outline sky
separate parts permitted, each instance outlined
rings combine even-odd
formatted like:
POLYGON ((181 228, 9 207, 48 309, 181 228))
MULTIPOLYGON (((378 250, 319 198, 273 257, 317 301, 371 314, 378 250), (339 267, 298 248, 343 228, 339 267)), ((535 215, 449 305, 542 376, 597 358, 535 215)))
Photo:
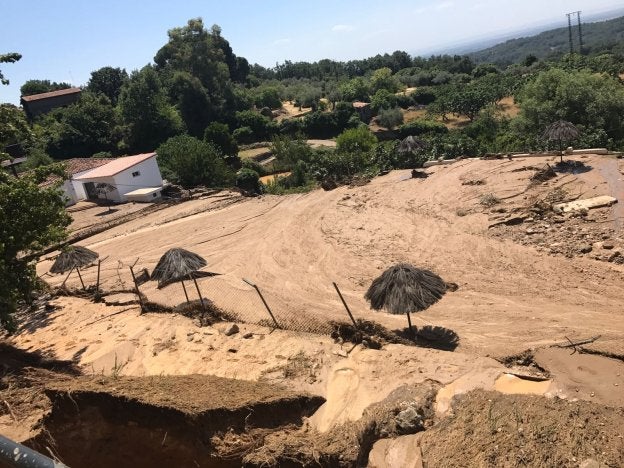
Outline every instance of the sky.
POLYGON ((19 103, 19 88, 27 79, 45 79, 68 82, 77 86, 86 84, 92 71, 104 66, 122 67, 130 72, 151 62, 158 49, 167 42, 167 30, 184 25, 189 18, 202 17, 207 28, 217 23, 237 55, 247 58, 249 62, 269 66, 285 60, 313 61, 325 58, 340 60, 357 59, 396 50, 404 50, 412 54, 425 54, 470 41, 559 21, 565 26, 565 12, 580 10, 587 15, 622 7, 622 0, 384 0, 178 0, 174 1, 156 0, 0 0, 0 53, 19 52, 24 57, 16 64, 1 64, 0 69, 10 81, 10 86, 0 86, 0 102, 19 103))

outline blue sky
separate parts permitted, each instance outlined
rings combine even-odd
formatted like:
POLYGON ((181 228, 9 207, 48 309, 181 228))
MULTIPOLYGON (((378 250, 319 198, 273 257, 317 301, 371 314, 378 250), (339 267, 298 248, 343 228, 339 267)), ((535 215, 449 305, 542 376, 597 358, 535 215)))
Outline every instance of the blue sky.
POLYGON ((201 16, 206 25, 218 24, 237 55, 245 56, 250 62, 271 66, 286 59, 311 61, 326 58, 342 60, 360 58, 399 49, 414 53, 426 53, 445 46, 559 20, 565 25, 565 12, 577 10, 590 14, 623 6, 621 0, 389 0, 382 1, 362 0, 241 0, 237 1, 191 0, 163 1, 113 0, 0 0, 0 53, 19 52, 24 58, 15 64, 2 64, 2 70, 12 84, 0 87, 0 102, 19 102, 19 86, 29 79, 47 79, 81 85, 87 83, 91 71, 107 65, 125 68, 129 71, 149 63, 158 49, 167 41, 167 29, 184 25, 189 18, 201 16))

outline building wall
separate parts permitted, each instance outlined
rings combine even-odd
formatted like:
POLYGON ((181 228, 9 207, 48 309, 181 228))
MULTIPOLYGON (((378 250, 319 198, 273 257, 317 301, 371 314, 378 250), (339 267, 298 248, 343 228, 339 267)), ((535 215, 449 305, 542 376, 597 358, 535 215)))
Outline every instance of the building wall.
POLYGON ((123 194, 133 191, 140 188, 157 187, 162 186, 162 179, 158 165, 154 156, 114 176, 114 183, 121 195, 122 202, 126 200, 123 194), (139 176, 132 176, 134 172, 139 172, 139 176))
MULTIPOLYGON (((83 179, 75 182, 80 184, 85 199, 87 194, 84 191, 84 184, 90 182, 97 183, 106 183, 115 187, 115 190, 107 193, 107 198, 116 202, 125 202, 127 200, 124 194, 140 188, 157 187, 162 186, 162 179, 158 165, 156 161, 156 157, 152 157, 111 177, 106 177, 83 179), (140 173, 136 176, 131 175, 136 172, 140 173)), ((100 195, 101 200, 106 197, 100 195)))

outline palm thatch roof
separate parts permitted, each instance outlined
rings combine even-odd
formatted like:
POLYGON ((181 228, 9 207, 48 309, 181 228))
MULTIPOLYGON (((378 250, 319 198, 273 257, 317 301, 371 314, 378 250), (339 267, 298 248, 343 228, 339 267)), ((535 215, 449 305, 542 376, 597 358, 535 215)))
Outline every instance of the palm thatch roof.
POLYGON ((50 273, 62 273, 93 263, 99 256, 99 254, 85 247, 79 246, 69 246, 62 251, 58 256, 50 269, 50 273))
POLYGON ((167 251, 161 258, 151 274, 151 280, 159 280, 159 287, 175 282, 189 278, 189 275, 206 266, 207 264, 206 260, 197 254, 181 248, 174 248, 167 251))
POLYGON ((560 120, 553 123, 547 127, 543 134, 543 138, 548 140, 565 141, 571 141, 576 139, 579 137, 580 133, 576 126, 570 122, 562 120, 560 120))
POLYGON ((414 136, 408 136, 402 140, 398 147, 398 151, 402 153, 412 153, 422 149, 426 148, 427 144, 424 140, 419 139, 414 136))
POLYGON ((436 274, 426 269, 421 269, 409 264, 404 263, 395 265, 388 269, 380 276, 374 280, 364 296, 370 303, 372 308, 376 310, 384 309, 393 314, 402 314, 421 311, 426 309, 438 301, 447 291, 447 286, 443 279, 436 274))

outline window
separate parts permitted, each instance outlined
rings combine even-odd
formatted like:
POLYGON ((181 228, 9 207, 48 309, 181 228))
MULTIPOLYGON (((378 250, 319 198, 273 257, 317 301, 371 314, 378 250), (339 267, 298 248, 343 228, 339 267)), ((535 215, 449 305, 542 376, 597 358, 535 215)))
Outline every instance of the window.
POLYGON ((140 171, 134 171, 136 172, 132 172, 132 176, 135 177, 141 176, 140 175, 140 171))

